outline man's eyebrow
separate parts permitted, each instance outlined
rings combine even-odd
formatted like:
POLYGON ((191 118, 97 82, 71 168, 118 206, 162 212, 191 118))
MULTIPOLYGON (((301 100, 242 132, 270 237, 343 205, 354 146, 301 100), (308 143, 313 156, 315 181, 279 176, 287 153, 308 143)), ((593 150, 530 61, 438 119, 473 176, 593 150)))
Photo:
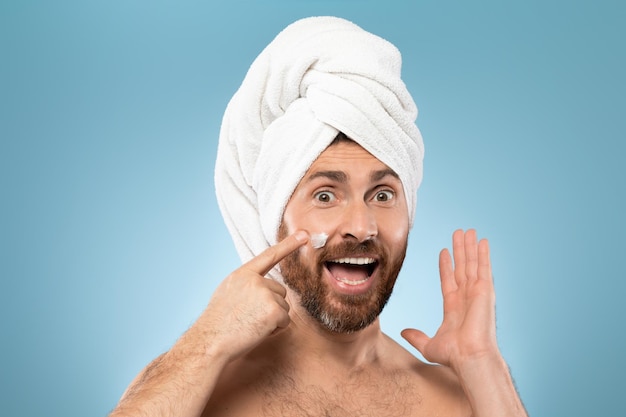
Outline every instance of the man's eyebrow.
POLYGON ((389 168, 381 170, 379 170, 375 171, 370 174, 370 181, 373 182, 377 182, 381 180, 387 176, 391 176, 399 180, 400 179, 398 174, 393 170, 389 168))
POLYGON ((308 182, 313 180, 317 178, 325 178, 337 182, 342 183, 346 183, 348 178, 347 174, 342 171, 338 171, 330 170, 328 171, 317 171, 311 174, 306 180, 308 182))

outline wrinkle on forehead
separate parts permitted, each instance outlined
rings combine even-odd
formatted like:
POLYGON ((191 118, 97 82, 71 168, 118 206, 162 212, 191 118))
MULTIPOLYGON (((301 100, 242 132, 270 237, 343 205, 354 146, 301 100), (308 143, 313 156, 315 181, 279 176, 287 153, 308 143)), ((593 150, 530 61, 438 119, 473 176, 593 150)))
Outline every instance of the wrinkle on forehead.
MULTIPOLYGON (((309 182, 314 180, 318 178, 324 178, 340 183, 345 183, 349 180, 349 175, 343 171, 335 170, 326 170, 322 171, 317 171, 305 178, 305 182, 309 182)), ((389 168, 385 168, 387 169, 375 170, 370 173, 370 182, 377 182, 383 179, 388 176, 392 177, 399 180, 398 174, 393 170, 389 168)))

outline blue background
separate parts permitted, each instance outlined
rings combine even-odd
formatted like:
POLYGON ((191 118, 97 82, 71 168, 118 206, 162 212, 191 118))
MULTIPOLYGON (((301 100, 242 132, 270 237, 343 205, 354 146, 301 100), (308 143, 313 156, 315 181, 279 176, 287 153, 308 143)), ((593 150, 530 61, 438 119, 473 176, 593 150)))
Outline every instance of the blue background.
POLYGON ((474 227, 491 241, 498 299, 499 341, 531 416, 563 416, 618 415, 623 409, 625 284, 624 121, 626 12, 619 1, 312 1, 39 1, 25 0, 0 4, 0 161, 1 211, 0 229, 1 413, 7 416, 106 416, 136 373, 153 358, 168 348, 202 311, 215 287, 239 262, 215 203, 212 172, 222 111, 254 58, 282 27, 302 16, 329 14, 345 17, 396 44, 404 54, 403 76, 420 109, 418 123, 426 142, 425 176, 405 268, 381 323, 396 340, 404 327, 418 327, 433 334, 442 318, 436 254, 449 243, 453 229, 474 227))

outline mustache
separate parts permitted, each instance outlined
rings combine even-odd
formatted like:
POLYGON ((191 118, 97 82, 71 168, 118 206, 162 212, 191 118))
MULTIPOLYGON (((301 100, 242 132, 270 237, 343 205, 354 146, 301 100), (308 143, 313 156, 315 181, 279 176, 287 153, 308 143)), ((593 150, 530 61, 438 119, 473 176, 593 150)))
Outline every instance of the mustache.
POLYGON ((346 257, 356 257, 365 255, 374 256, 380 261, 386 259, 386 254, 381 244, 376 240, 367 240, 362 242, 355 242, 345 241, 335 245, 331 246, 326 245, 325 247, 319 249, 317 254, 318 260, 321 263, 334 259, 346 257))

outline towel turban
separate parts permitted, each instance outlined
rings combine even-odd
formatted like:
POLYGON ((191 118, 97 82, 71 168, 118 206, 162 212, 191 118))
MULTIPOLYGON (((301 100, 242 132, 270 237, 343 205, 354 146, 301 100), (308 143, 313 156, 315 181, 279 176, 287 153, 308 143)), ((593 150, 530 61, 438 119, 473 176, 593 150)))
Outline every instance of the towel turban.
POLYGON ((285 207, 295 188, 313 162, 328 146, 341 131, 396 172, 403 184, 409 211, 409 224, 413 223, 417 190, 422 178, 423 145, 421 135, 416 125, 417 108, 401 77, 401 55, 394 45, 348 21, 334 17, 313 17, 296 21, 280 32, 252 63, 240 87, 227 106, 221 126, 215 172, 215 184, 218 203, 241 259, 245 262, 275 243, 285 207))

